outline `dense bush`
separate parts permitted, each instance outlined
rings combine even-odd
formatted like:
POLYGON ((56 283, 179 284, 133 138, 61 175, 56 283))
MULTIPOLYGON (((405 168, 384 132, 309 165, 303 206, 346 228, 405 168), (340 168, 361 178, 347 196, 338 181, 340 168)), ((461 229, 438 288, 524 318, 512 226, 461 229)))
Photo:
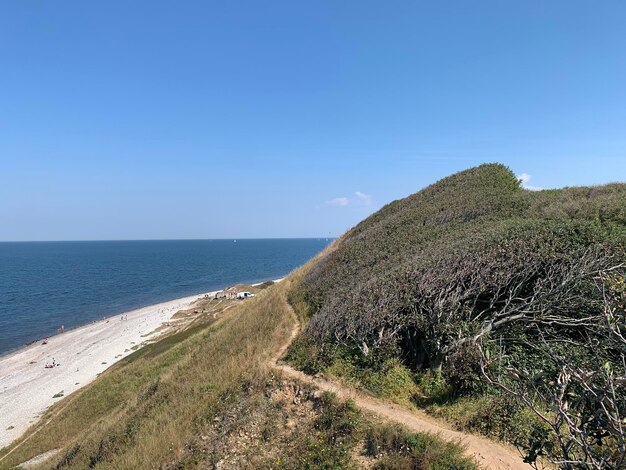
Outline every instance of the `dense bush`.
POLYGON ((427 409, 431 415, 441 418, 453 425, 456 429, 485 435, 525 447, 537 430, 544 429, 540 420, 532 411, 528 410, 520 400, 503 393, 494 393, 471 397, 464 397, 446 402, 442 405, 437 403, 429 405, 427 409))
POLYGON ((485 390, 482 374, 479 366, 480 358, 479 352, 472 344, 464 344, 450 354, 445 371, 447 381, 457 395, 469 395, 483 391, 485 390))
MULTIPOLYGON (((522 382, 537 374, 548 384, 558 383, 565 359, 588 373, 607 363, 619 366, 619 348, 600 348, 606 300, 597 278, 626 262, 626 184, 533 192, 522 189, 514 174, 503 165, 489 164, 452 175, 407 198, 392 202, 345 234, 312 268, 293 292, 297 310, 310 321, 292 353, 309 371, 338 370, 364 384, 385 365, 398 360, 418 375, 421 387, 442 401, 451 396, 493 394, 496 387, 514 384, 519 371, 528 371, 522 382), (353 351, 349 362, 341 354, 346 350, 353 351), (491 377, 491 388, 484 383, 487 376, 491 377)), ((501 422, 491 422, 498 430, 483 429, 485 433, 506 436, 519 413, 511 409, 501 422)), ((539 399, 538 409, 553 406, 547 389, 539 399)), ((482 427, 471 419, 487 421, 490 416, 477 414, 466 423, 473 429, 482 427)), ((626 400, 621 394, 615 407, 623 407, 626 400)), ((529 433, 542 433, 534 429, 525 429, 529 433)))
MULTIPOLYGON (((457 353, 467 340, 512 333, 530 323, 562 323, 575 324, 578 318, 598 311, 601 297, 594 287, 593 274, 623 258, 626 241, 626 184, 593 188, 575 188, 534 193, 521 189, 513 174, 502 165, 484 165, 447 178, 406 199, 391 203, 350 231, 337 242, 337 249, 330 252, 312 268, 299 288, 298 297, 303 299, 311 319, 305 334, 314 340, 319 347, 326 342, 357 348, 371 363, 399 356, 412 368, 448 369, 448 375, 461 393, 471 391, 476 384, 476 369, 469 361, 459 362, 457 353)), ((575 335, 575 326, 564 328, 575 335)))

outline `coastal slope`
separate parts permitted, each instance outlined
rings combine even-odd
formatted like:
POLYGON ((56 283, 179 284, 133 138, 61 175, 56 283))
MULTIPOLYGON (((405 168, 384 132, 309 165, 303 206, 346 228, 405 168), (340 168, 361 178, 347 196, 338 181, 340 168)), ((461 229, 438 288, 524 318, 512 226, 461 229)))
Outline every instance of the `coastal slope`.
POLYGON ((146 307, 121 315, 100 320, 88 325, 40 341, 0 358, 0 431, 0 447, 4 447, 18 437, 52 405, 63 396, 68 395, 94 380, 111 365, 130 354, 148 341, 154 341, 167 327, 168 322, 177 311, 189 307, 199 296, 191 296, 146 307))
POLYGON ((326 468, 371 467, 376 463, 394 467, 431 468, 453 465, 470 470, 480 468, 456 438, 451 443, 426 432, 416 433, 361 410, 347 397, 318 390, 315 385, 289 376, 276 368, 276 359, 290 345, 297 322, 285 298, 295 282, 313 262, 280 283, 262 289, 255 298, 243 301, 207 322, 201 321, 178 333, 147 345, 123 359, 84 388, 60 400, 20 438, 0 452, 0 468, 98 468, 326 468))
MULTIPOLYGON (((59 400, 22 437, 0 451, 0 469, 26 463, 31 468, 362 468, 433 469, 524 468, 523 453, 530 462, 557 457, 559 436, 540 415, 553 404, 545 400, 562 371, 551 359, 572 358, 566 365, 593 367, 597 378, 607 362, 620 374, 616 342, 610 325, 603 323, 605 311, 618 311, 626 296, 623 282, 626 241, 626 184, 535 192, 524 190, 512 172, 501 165, 484 165, 448 177, 407 198, 389 204, 351 230, 283 282, 260 289, 257 296, 132 353, 81 390, 59 400), (535 395, 521 393, 531 370, 535 395)), ((616 440, 594 446, 594 451, 613 453, 616 440)), ((585 411, 587 402, 569 402, 585 411)), ((623 403, 623 390, 617 382, 618 399, 623 403)))
POLYGON ((339 238, 292 290, 289 297, 305 327, 288 353, 291 364, 308 374, 321 374, 412 409, 422 409, 462 431, 478 433, 517 445, 530 463, 543 459, 595 468, 596 462, 611 462, 615 469, 625 464, 626 441, 620 421, 625 415, 624 359, 626 248, 626 184, 530 191, 502 164, 486 164, 449 176, 404 199, 390 203, 339 238))

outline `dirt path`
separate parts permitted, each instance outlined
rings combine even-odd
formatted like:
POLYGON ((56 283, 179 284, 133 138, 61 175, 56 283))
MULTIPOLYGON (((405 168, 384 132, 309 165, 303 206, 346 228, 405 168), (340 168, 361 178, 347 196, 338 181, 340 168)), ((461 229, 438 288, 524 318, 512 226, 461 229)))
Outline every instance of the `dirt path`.
POLYGON ((282 346, 271 362, 272 366, 289 376, 314 385, 322 390, 334 393, 342 399, 352 399, 358 406, 379 416, 399 423, 416 432, 427 432, 437 434, 445 440, 453 442, 460 442, 465 445, 468 454, 474 456, 481 466, 491 469, 512 469, 529 470, 531 466, 523 463, 520 455, 514 448, 505 446, 476 435, 467 434, 450 429, 422 412, 412 411, 397 405, 364 394, 355 390, 320 377, 313 377, 295 369, 286 364, 279 362, 286 351, 299 332, 300 324, 291 306, 287 304, 294 321, 294 325, 288 341, 282 346))

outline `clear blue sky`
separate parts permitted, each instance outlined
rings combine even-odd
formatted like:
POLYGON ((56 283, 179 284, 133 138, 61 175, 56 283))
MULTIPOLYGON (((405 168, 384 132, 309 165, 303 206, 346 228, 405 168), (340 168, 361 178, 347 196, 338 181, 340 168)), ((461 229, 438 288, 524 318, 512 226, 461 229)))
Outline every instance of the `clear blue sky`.
POLYGON ((5 0, 0 3, 0 240, 292 237, 338 235, 387 202, 405 196, 446 175, 480 163, 498 161, 532 177, 526 184, 546 188, 626 180, 626 3, 622 1, 440 1, 424 2, 340 1, 308 2, 282 1, 59 1, 5 0))

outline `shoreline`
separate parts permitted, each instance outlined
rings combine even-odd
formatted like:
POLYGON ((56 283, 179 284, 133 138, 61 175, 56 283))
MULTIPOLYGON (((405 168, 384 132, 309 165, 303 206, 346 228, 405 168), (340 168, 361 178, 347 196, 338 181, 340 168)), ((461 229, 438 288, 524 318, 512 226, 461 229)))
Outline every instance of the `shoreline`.
POLYGON ((198 299, 205 295, 213 294, 217 291, 211 291, 213 292, 201 293, 192 295, 168 300, 131 309, 126 311, 120 312, 94 320, 88 323, 81 324, 67 328, 63 333, 57 331, 57 332, 51 335, 38 338, 15 349, 0 353, 0 363, 13 355, 24 352, 30 348, 33 348, 41 345, 44 340, 52 341, 55 338, 75 332, 82 329, 88 328, 101 323, 106 323, 118 318, 122 315, 131 315, 144 309, 151 308, 177 301, 182 301, 189 298, 193 298, 198 299))
MULTIPOLYGON (((195 294, 191 294, 183 297, 164 300, 154 304, 149 304, 131 309, 114 313, 92 321, 87 323, 74 325, 67 328, 63 333, 57 332, 50 335, 41 337, 24 344, 16 348, 5 351, 0 353, 0 361, 14 354, 22 351, 39 344, 44 340, 53 338, 60 335, 66 334, 85 327, 88 327, 101 322, 113 319, 122 315, 126 315, 139 310, 150 307, 166 303, 193 297, 199 298, 209 294, 213 294, 229 287, 224 288, 208 292, 203 292, 195 294)), ((245 284, 243 285, 257 286, 269 281, 280 282, 285 276, 279 278, 255 282, 250 284, 244 282, 240 282, 232 285, 245 284)))
MULTIPOLYGON (((170 300, 119 313, 66 331, 47 338, 47 344, 42 344, 43 338, 23 347, 0 356, 0 442, 0 448, 5 447, 18 438, 43 415, 45 411, 62 397, 70 394, 90 383, 108 368, 144 345, 157 339, 170 329, 162 328, 178 311, 189 308, 194 302, 218 291, 212 291, 170 300), (45 368, 52 361, 58 363, 57 367, 45 368), (120 320, 123 315, 127 320, 120 320)), ((264 282, 252 284, 259 285, 264 282)))

